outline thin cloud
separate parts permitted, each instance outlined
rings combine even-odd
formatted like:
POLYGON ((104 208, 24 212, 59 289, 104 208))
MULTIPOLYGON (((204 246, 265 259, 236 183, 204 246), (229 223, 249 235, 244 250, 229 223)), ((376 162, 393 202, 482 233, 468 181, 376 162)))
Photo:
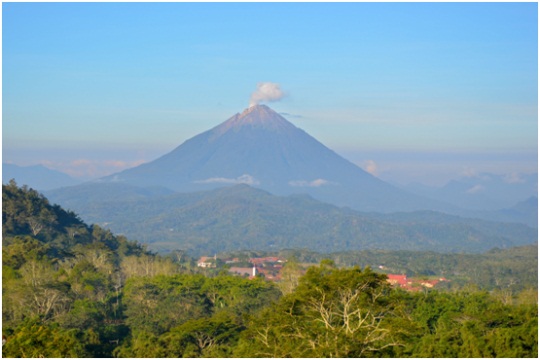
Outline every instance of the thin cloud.
POLYGON ((290 186, 297 187, 319 187, 327 185, 335 185, 336 183, 323 179, 318 178, 312 181, 300 180, 289 181, 288 183, 290 186))
POLYGON ((109 175, 113 173, 140 165, 146 162, 147 160, 124 161, 120 160, 97 160, 82 158, 64 162, 40 161, 40 163, 50 168, 64 173, 76 178, 97 178, 109 175))
POLYGON ((471 194, 476 194, 481 192, 485 190, 484 186, 480 185, 475 185, 466 191, 466 193, 471 194))
POLYGON ((280 115, 290 118, 303 118, 303 116, 302 115, 292 114, 286 112, 282 112, 278 114, 280 114, 280 115))
POLYGON ((236 178, 227 178, 219 177, 209 178, 204 180, 200 180, 194 181, 194 183, 207 184, 213 183, 236 184, 259 185, 260 183, 259 181, 252 176, 248 174, 243 175, 236 178))
POLYGON ((504 182, 510 184, 525 183, 526 181, 518 173, 514 172, 514 173, 509 174, 504 177, 504 182))

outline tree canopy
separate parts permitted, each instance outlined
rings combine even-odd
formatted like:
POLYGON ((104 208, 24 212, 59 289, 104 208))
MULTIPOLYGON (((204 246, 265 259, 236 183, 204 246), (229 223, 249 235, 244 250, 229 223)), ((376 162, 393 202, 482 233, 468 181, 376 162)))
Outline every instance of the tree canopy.
MULTIPOLYGON (((95 225, 86 225, 73 213, 51 204, 39 192, 11 183, 3 186, 2 331, 7 340, 2 349, 3 357, 338 357, 538 357, 538 313, 536 288, 501 286, 488 290, 468 285, 455 290, 428 290, 412 293, 392 287, 384 274, 373 271, 370 267, 343 266, 331 260, 324 260, 302 272, 298 261, 291 261, 284 267, 282 281, 276 284, 259 277, 244 278, 217 271, 205 273, 193 266, 193 261, 179 251, 164 257, 147 251, 144 246, 95 225)), ((495 269, 500 253, 494 251, 492 260, 495 269)))

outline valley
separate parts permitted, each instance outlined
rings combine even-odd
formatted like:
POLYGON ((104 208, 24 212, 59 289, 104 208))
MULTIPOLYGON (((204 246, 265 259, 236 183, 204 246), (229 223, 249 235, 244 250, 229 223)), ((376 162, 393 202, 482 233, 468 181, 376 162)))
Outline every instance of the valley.
POLYGON ((213 358, 425 358, 538 358, 538 4, 534 2, 451 3, 439 2, 34 2, 4 1, 2 12, 2 358, 213 358))
POLYGON ((502 248, 537 243, 537 231, 525 225, 464 218, 431 211, 385 214, 360 212, 323 203, 307 195, 274 196, 267 192, 244 184, 204 192, 163 194, 162 190, 131 187, 129 192, 121 192, 125 187, 121 184, 110 183, 73 187, 73 193, 63 191, 46 193, 50 200, 78 213, 86 222, 95 223, 146 244, 155 251, 166 252, 176 249, 184 250, 194 256, 217 252, 240 250, 278 250, 288 248, 304 248, 326 252, 371 249, 415 250, 445 252, 483 252, 495 247, 502 248), (88 192, 94 194, 91 202, 87 197, 88 192))
POLYGON ((476 255, 405 251, 371 250, 325 254, 307 250, 293 249, 278 252, 238 251, 195 259, 178 249, 162 256, 151 252, 142 245, 95 225, 86 225, 76 214, 51 203, 40 193, 12 182, 3 186, 3 263, 2 284, 4 357, 200 357, 379 357, 534 357, 537 353, 538 326, 537 283, 538 249, 536 245, 499 249, 476 255), (351 318, 349 312, 362 315, 359 319, 351 318), (424 346, 425 342, 438 344, 436 348, 424 346), (482 331, 469 333, 471 326, 482 331), (497 341, 502 336, 510 342, 497 341))
MULTIPOLYGON (((416 189, 417 194, 400 189, 379 179, 343 158, 291 123, 266 105, 253 105, 211 129, 191 138, 170 152, 152 161, 91 182, 45 191, 50 200, 79 214, 87 222, 97 224, 145 244, 155 251, 164 253, 177 249, 199 256, 208 253, 238 250, 279 250, 287 248, 304 248, 326 252, 356 250, 381 249, 447 252, 484 252, 496 247, 503 248, 537 243, 537 198, 533 196, 511 208, 494 210, 492 203, 486 208, 467 206, 466 198, 478 206, 483 200, 470 193, 471 181, 443 188, 431 199, 426 189, 416 189)), ((533 192, 535 178, 531 176, 523 186, 513 186, 514 195, 497 204, 508 204, 510 198, 519 199, 533 192)), ((490 189, 491 197, 504 187, 505 181, 484 181, 481 186, 490 189)))
POLYGON ((436 190, 417 186, 408 190, 388 184, 346 160, 266 106, 256 104, 215 127, 196 136, 156 160, 99 179, 78 184, 63 174, 41 167, 17 167, 6 164, 3 191, 3 357, 19 357, 382 357, 533 357, 537 355, 538 222, 537 177, 533 176, 510 180, 490 175, 456 181, 436 190), (17 185, 17 177, 43 188, 43 195, 26 184, 17 185))

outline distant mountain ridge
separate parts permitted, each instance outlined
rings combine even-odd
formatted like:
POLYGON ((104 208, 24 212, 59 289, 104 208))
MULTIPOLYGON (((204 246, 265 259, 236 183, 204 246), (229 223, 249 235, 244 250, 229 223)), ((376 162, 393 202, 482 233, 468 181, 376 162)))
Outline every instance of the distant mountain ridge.
POLYGON ((452 180, 441 187, 432 187, 420 184, 411 184, 403 188, 416 194, 456 205, 471 210, 497 210, 514 206, 517 203, 538 195, 538 173, 528 174, 499 175, 487 173, 482 173, 475 176, 469 176, 452 180))
MULTIPOLYGON (((69 208, 80 214, 85 221, 99 224, 112 230, 148 244, 154 250, 184 249, 195 255, 244 249, 277 250, 288 248, 303 248, 326 252, 369 249, 410 250, 425 250, 441 252, 482 252, 495 247, 504 248, 520 245, 537 243, 537 231, 524 225, 498 223, 474 219, 468 219, 429 211, 389 214, 362 213, 320 202, 306 195, 274 196, 265 191, 243 184, 202 192, 143 195, 147 191, 133 187, 131 195, 125 197, 109 198, 121 184, 109 183, 100 185, 93 190, 108 189, 90 202, 82 200, 73 203, 73 196, 59 191, 48 192, 47 196, 52 201, 65 204, 71 199, 69 208)), ((82 192, 84 188, 98 184, 87 184, 73 188, 73 192, 82 192)))
POLYGON ((532 200, 506 212, 465 211, 455 206, 406 192, 380 180, 340 156, 266 106, 257 105, 233 116, 219 125, 188 140, 169 153, 153 161, 89 183, 47 192, 48 199, 80 214, 85 221, 97 223, 114 231, 151 245, 154 250, 185 249, 196 255, 215 252, 244 249, 277 250, 285 248, 307 248, 327 252, 368 249, 423 250, 442 252, 480 252, 496 247, 503 248, 537 242, 537 230, 523 225, 508 222, 525 220, 534 226, 529 214, 534 212, 536 202, 532 200), (503 223, 446 215, 442 212, 501 220, 503 223))
POLYGON ((229 185, 242 183, 266 190, 278 195, 286 195, 296 193, 306 193, 319 200, 364 211, 377 211, 386 212, 428 209, 445 210, 453 207, 418 196, 397 188, 373 176, 340 156, 294 125, 265 105, 256 105, 236 114, 221 124, 188 140, 169 153, 151 162, 106 177, 101 180, 119 182, 140 186, 160 186, 183 192, 208 190, 229 185))
POLYGON ((7 184, 11 179, 15 179, 16 182, 21 185, 26 185, 37 190, 43 191, 52 189, 80 184, 81 182, 64 173, 47 168, 43 165, 23 166, 19 166, 14 164, 2 163, 2 183, 7 184))

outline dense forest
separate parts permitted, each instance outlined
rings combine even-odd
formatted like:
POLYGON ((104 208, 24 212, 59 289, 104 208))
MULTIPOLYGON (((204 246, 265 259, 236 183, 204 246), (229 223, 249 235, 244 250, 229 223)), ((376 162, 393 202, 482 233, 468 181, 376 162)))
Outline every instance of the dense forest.
MULTIPOLYGON (((2 349, 2 357, 534 357, 538 357, 538 322, 537 289, 533 281, 521 282, 519 286, 502 281, 494 286, 484 287, 468 278, 454 288, 407 292, 389 285, 386 275, 373 270, 361 259, 362 266, 353 266, 354 260, 345 254, 332 254, 334 260, 320 259, 319 263, 304 270, 294 252, 284 267, 281 282, 270 282, 261 277, 249 278, 229 275, 226 271, 199 269, 192 258, 177 250, 165 256, 152 253, 143 246, 95 225, 86 225, 76 214, 49 203, 47 199, 32 189, 11 182, 3 186, 2 233, 3 237, 2 308, 2 331, 7 340, 2 349)), ((512 269, 514 277, 519 278, 521 269, 503 263, 526 257, 520 249, 509 252, 498 250, 485 254, 489 266, 512 269)), ((391 254, 380 254, 388 257, 385 265, 395 262, 396 266, 411 267, 411 260, 394 261, 391 254)), ((449 259, 433 254, 432 258, 445 267, 449 259)), ((425 267, 416 271, 430 271, 425 267)))
POLYGON ((48 192, 47 196, 63 206, 75 211, 88 222, 99 224, 115 232, 146 243, 153 249, 160 252, 171 249, 182 248, 194 256, 242 249, 275 251, 286 248, 305 248, 316 249, 322 252, 349 251, 373 249, 479 253, 487 251, 496 246, 502 248, 533 244, 537 242, 537 229, 522 224, 488 221, 445 214, 432 211, 418 211, 407 213, 382 214, 361 212, 324 203, 306 195, 277 196, 245 184, 192 193, 168 193, 166 189, 157 187, 143 188, 128 185, 123 182, 111 183, 95 182, 48 192))

